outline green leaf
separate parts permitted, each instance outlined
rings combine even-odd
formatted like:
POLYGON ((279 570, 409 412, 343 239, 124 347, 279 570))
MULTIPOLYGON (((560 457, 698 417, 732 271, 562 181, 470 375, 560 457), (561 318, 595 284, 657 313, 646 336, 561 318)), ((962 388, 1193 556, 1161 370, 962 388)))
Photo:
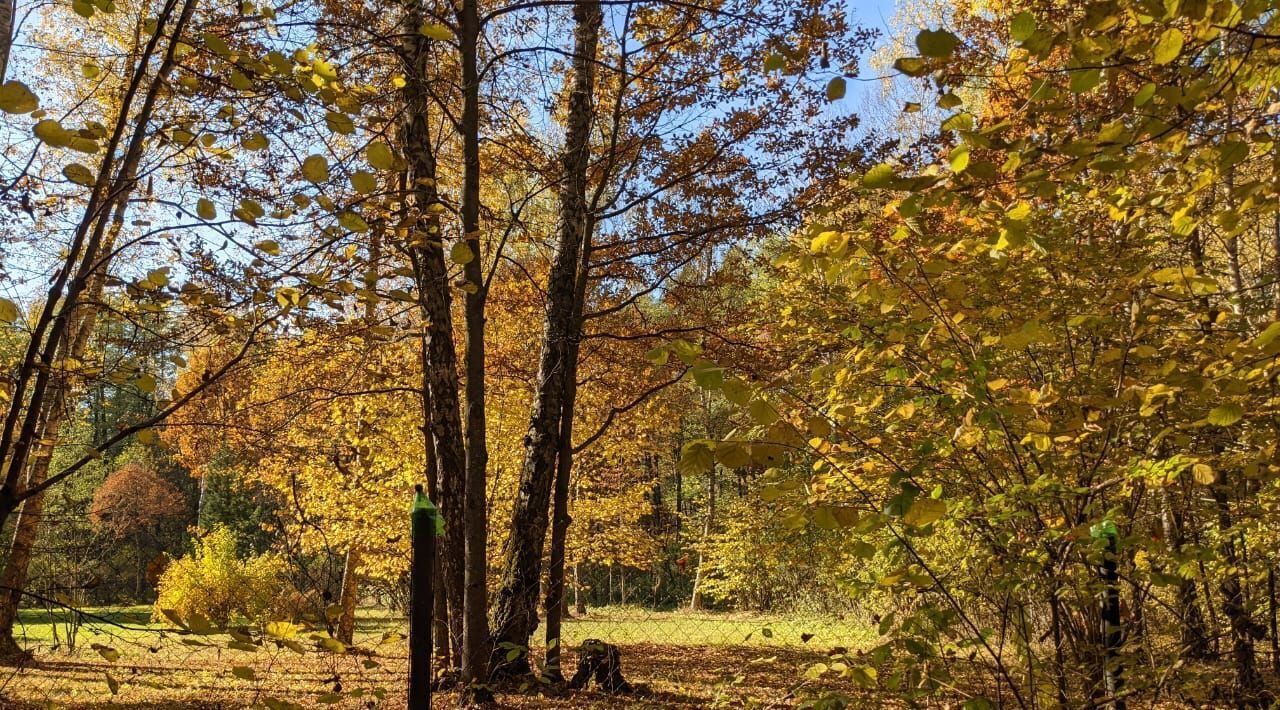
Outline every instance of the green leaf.
POLYGON ((1030 38, 1034 33, 1036 29, 1036 21, 1034 15, 1027 11, 1023 11, 1016 14, 1012 19, 1010 23, 1010 38, 1016 42, 1023 42, 1030 38))
POLYGON ((903 519, 904 523, 917 527, 922 527, 938 520, 946 513, 947 507, 945 501, 928 498, 918 498, 912 502, 903 519))
POLYGON ((347 211, 338 216, 338 223, 347 230, 353 232, 361 233, 369 231, 369 226, 362 216, 355 212, 347 211))
POLYGON ((1148 81, 1134 96, 1133 101, 1136 108, 1144 105, 1149 102, 1154 95, 1157 89, 1156 84, 1148 81))
POLYGON ((327 159, 323 156, 319 155, 310 155, 303 162, 301 168, 301 172, 304 178, 312 183, 320 183, 326 181, 329 177, 329 168, 327 159))
POLYGON ((747 449, 742 443, 735 441, 722 441, 715 444, 715 458, 723 466, 730 469, 744 468, 752 464, 752 459, 747 449))
POLYGON ((1070 90, 1073 93, 1084 93, 1090 91, 1100 83, 1101 77, 1100 69, 1096 69, 1078 70, 1071 73, 1070 90))
POLYGON ((349 135, 355 132, 355 126, 353 120, 347 114, 330 110, 326 112, 325 121, 327 127, 333 132, 345 135, 349 135))
POLYGON ((72 182, 84 186, 91 186, 96 182, 96 177, 88 167, 77 163, 73 163, 65 166, 62 172, 65 177, 72 182))
POLYGON ((113 696, 118 694, 120 687, 119 682, 109 673, 105 673, 105 679, 110 692, 113 696))
POLYGON ((923 56, 933 58, 945 58, 950 56, 959 44, 959 37, 946 30, 926 30, 921 31, 916 38, 916 45, 923 56))
POLYGON ((264 240, 255 244, 255 248, 271 256, 276 256, 280 254, 280 244, 274 240, 264 240))
POLYGON ((784 68, 786 63, 786 59, 782 54, 776 53, 771 53, 765 57, 763 64, 764 72, 767 73, 780 70, 784 68))
POLYGON ((678 465, 681 472, 686 475, 698 475, 711 470, 715 464, 715 456, 709 442, 702 440, 695 440, 686 443, 681 450, 681 455, 678 465))
POLYGON ((1174 28, 1170 28, 1161 34, 1152 51, 1152 62, 1158 65, 1163 65, 1172 62, 1182 53, 1185 37, 1181 30, 1174 28))
POLYGON ((247 666, 234 666, 231 671, 234 676, 241 679, 251 681, 255 680, 256 676, 254 669, 247 666))
POLYGON ((269 141, 262 133, 253 133, 241 140, 240 145, 247 150, 254 151, 264 150, 269 147, 269 141))
POLYGON ((842 77, 835 77, 827 84, 826 91, 826 96, 828 101, 837 101, 844 98, 847 89, 846 80, 842 77))
POLYGON ((970 162, 970 151, 968 146, 961 145, 951 151, 949 162, 951 169, 956 173, 962 173, 968 166, 970 162))
POLYGON ((12 114, 24 114, 39 110, 39 100, 24 83, 11 79, 0 86, 0 111, 12 114))
POLYGON ((695 364, 692 369, 693 379, 698 386, 703 389, 717 389, 724 383, 724 369, 706 361, 702 361, 695 364))
POLYGON ((1275 321, 1268 325, 1252 342, 1253 347, 1265 347, 1275 340, 1280 336, 1280 321, 1275 321))
POLYGON ((890 165, 882 163, 870 169, 863 175, 862 182, 863 186, 870 189, 879 189, 888 187, 894 182, 895 176, 895 169, 890 165))
POLYGON ((102 657, 108 661, 113 663, 118 661, 120 657, 120 653, 115 649, 99 643, 93 643, 90 647, 94 650, 102 657))
POLYGON ((1240 404, 1233 403, 1228 403, 1216 407, 1209 412, 1205 420, 1211 424, 1222 427, 1231 426, 1244 417, 1244 411, 1240 404))

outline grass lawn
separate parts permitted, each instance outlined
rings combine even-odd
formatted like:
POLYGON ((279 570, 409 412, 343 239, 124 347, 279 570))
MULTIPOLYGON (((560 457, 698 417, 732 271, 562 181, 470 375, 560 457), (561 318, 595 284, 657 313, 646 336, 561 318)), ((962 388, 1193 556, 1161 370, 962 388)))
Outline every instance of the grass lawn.
MULTIPOLYGON (((403 634, 404 620, 382 610, 363 610, 358 619, 355 654, 299 653, 271 644, 255 652, 227 648, 227 637, 180 636, 151 621, 149 607, 86 610, 93 615, 79 631, 75 650, 68 653, 63 614, 54 625, 43 610, 24 610, 21 617, 23 642, 37 654, 33 666, 0 670, 0 707, 227 708, 261 706, 276 698, 307 707, 379 708, 404 706, 406 643, 396 635, 384 642, 386 633, 403 634)), ((636 608, 608 608, 565 621, 566 663, 574 663, 574 647, 587 638, 603 639, 621 646, 627 680, 646 686, 640 694, 621 698, 588 691, 565 696, 542 696, 528 690, 499 695, 502 708, 610 708, 788 707, 795 697, 819 690, 803 677, 803 669, 834 647, 856 648, 867 643, 874 633, 860 625, 757 615, 650 611, 636 608)), ((452 706, 452 698, 441 697, 440 707, 452 706)))

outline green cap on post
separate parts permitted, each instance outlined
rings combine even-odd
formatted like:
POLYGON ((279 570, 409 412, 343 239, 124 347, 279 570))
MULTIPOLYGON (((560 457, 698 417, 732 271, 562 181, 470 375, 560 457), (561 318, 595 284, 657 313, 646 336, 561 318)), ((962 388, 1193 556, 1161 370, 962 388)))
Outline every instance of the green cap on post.
POLYGON ((1118 537, 1118 529, 1114 522, 1110 518, 1090 527, 1090 535, 1095 539, 1104 539, 1109 538, 1113 539, 1118 537))
POLYGON ((432 531, 437 538, 444 535, 444 521, 437 508, 423 491, 421 484, 415 486, 415 493, 414 500, 411 510, 411 531, 414 536, 432 531))

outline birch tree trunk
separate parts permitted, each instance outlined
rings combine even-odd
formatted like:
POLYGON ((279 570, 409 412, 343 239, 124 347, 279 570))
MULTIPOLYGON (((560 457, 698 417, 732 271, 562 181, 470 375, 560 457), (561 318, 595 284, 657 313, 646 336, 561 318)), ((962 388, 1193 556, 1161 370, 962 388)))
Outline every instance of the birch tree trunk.
MULTIPOLYGON (((538 378, 538 389, 532 406, 519 485, 512 515, 511 531, 504 548, 504 570, 494 608, 495 673, 505 675, 529 673, 527 654, 508 662, 502 645, 526 648, 538 624, 537 607, 541 563, 548 524, 548 510, 553 484, 566 500, 571 451, 566 451, 564 438, 571 430, 573 399, 575 395, 577 348, 585 286, 580 258, 589 239, 590 217, 586 196, 597 47, 602 17, 599 0, 583 0, 574 4, 574 49, 565 146, 561 159, 563 173, 559 201, 559 237, 549 277, 538 378), (558 454, 563 456, 563 481, 557 474, 558 454)), ((556 595, 563 594, 563 539, 559 539, 560 555, 553 541, 552 564, 560 564, 556 595)))

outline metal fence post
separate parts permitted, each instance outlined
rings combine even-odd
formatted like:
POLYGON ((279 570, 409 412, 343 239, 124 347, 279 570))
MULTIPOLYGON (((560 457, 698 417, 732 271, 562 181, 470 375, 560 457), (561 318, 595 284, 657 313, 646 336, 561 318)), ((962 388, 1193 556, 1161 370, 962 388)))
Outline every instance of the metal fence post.
POLYGON ((409 665, 408 710, 430 710, 431 700, 434 606, 432 576, 437 535, 441 532, 442 522, 435 507, 424 492, 422 485, 417 485, 411 513, 411 554, 409 616, 409 665))
POLYGON ((1122 695, 1124 682, 1124 668, 1120 653, 1124 638, 1120 608, 1118 562, 1118 530, 1113 521, 1106 520, 1090 529, 1094 538, 1105 539, 1107 544, 1101 571, 1104 584, 1104 591, 1101 612, 1105 650, 1104 663, 1104 679, 1112 710, 1125 710, 1126 702, 1122 695))

